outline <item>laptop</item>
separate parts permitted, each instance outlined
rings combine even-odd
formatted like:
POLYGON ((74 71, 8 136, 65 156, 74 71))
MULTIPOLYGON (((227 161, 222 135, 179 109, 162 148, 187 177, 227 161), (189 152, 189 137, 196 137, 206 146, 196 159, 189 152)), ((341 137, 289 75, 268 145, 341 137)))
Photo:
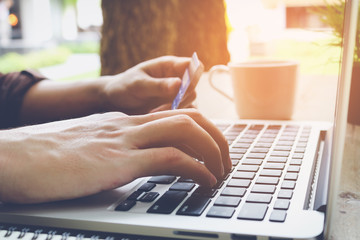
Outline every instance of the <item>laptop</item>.
POLYGON ((333 223, 333 214, 336 208, 337 190, 339 183, 347 119, 347 112, 357 19, 358 0, 349 0, 346 5, 343 50, 334 123, 322 122, 271 121, 261 120, 214 120, 215 124, 222 130, 228 141, 233 167, 232 171, 224 177, 224 180, 212 189, 203 188, 191 180, 175 176, 154 176, 138 179, 128 185, 109 191, 83 198, 65 201, 31 205, 22 205, 0 204, 0 224, 19 224, 30 228, 10 228, 6 231, 0 232, 2 239, 86 239, 154 239, 311 239, 327 237, 333 223), (50 229, 67 229, 61 235, 50 229))

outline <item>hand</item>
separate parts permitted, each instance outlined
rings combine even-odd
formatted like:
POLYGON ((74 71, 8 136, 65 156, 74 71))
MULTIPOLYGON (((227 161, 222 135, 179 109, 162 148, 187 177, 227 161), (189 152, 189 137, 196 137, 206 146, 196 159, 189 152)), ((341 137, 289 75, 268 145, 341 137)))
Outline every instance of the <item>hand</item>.
MULTIPOLYGON (((176 95, 181 84, 181 78, 191 59, 170 56, 166 56, 141 63, 125 72, 114 76, 103 76, 97 79, 71 82, 42 81, 34 85, 25 95, 19 116, 21 124, 25 125, 41 123, 85 116, 100 112, 119 111, 129 114, 142 114, 170 109, 172 102, 176 95)), ((192 107, 192 103, 196 96, 195 89, 188 89, 179 107, 184 108, 192 107)))
POLYGON ((165 174, 178 175, 193 179, 203 186, 213 186, 216 182, 216 178, 221 179, 225 172, 231 169, 227 142, 222 134, 214 125, 194 109, 184 109, 180 110, 158 112, 145 115, 130 116, 117 112, 93 115, 86 117, 0 131, 0 202, 34 203, 76 198, 119 187, 130 182, 139 177, 165 174), (204 164, 194 159, 202 160, 204 164))
MULTIPOLYGON (((112 77, 108 77, 106 84, 104 86, 104 95, 107 99, 105 111, 121 111, 130 114, 143 114, 151 112, 170 109, 172 102, 176 95, 181 84, 181 78, 190 61, 190 58, 184 58, 169 56, 165 56, 141 63, 123 73, 117 75, 112 77)), ((189 107, 196 98, 196 94, 194 89, 188 89, 181 104, 181 108, 189 107)))

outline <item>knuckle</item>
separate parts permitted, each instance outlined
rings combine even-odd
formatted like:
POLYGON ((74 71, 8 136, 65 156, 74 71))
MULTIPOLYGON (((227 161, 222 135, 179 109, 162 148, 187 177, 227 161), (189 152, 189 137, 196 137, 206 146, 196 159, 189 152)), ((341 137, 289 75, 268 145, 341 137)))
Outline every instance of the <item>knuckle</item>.
POLYGON ((189 108, 191 109, 187 109, 189 116, 194 119, 198 119, 203 118, 203 116, 198 110, 194 108, 189 108))
POLYGON ((194 127, 195 123, 195 121, 189 116, 185 114, 181 114, 176 116, 175 119, 174 124, 175 122, 176 127, 179 127, 179 129, 186 129, 194 127))
POLYGON ((166 165, 170 167, 174 167, 178 165, 181 161, 182 163, 182 152, 178 149, 174 147, 168 147, 166 150, 166 154, 164 158, 165 162, 166 160, 166 165))

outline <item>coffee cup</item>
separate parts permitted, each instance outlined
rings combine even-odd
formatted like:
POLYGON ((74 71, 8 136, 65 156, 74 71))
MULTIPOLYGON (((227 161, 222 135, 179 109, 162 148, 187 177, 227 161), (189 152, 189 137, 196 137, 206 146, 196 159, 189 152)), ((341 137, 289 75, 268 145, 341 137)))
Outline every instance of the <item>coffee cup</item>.
POLYGON ((287 60, 282 61, 278 60, 257 60, 238 63, 231 62, 226 65, 216 65, 211 68, 209 74, 209 81, 211 86, 218 92, 230 100, 234 102, 239 118, 250 119, 262 119, 285 120, 291 119, 294 108, 297 79, 298 62, 287 60), (216 85, 215 77, 222 72, 228 73, 231 78, 233 90, 233 98, 216 85))

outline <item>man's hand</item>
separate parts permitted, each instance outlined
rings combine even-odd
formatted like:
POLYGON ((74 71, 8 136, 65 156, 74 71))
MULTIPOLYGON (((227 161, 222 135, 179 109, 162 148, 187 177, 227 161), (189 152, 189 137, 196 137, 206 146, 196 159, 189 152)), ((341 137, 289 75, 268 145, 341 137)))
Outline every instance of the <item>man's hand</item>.
MULTIPOLYGON (((166 56, 147 61, 137 65, 123 73, 107 78, 108 83, 104 86, 104 95, 107 100, 105 110, 115 110, 124 112, 128 114, 143 114, 156 111, 170 109, 171 104, 177 93, 181 84, 181 79, 188 64, 189 66, 190 58, 183 58, 170 56, 166 56)), ((189 107, 196 98, 196 94, 194 89, 190 89, 185 95, 184 100, 180 107, 184 108, 189 107)))
MULTIPOLYGON (((119 111, 128 114, 143 114, 170 109, 172 102, 176 95, 181 85, 181 78, 191 59, 171 56, 166 56, 143 62, 124 72, 114 76, 102 76, 97 79, 71 82, 47 81, 42 81, 31 87, 24 98, 20 114, 20 120, 22 124, 33 124, 73 118, 81 117, 97 113, 112 111, 119 111)), ((185 95, 179 108, 186 108, 191 106, 196 96, 195 89, 190 89, 185 95)))
POLYGON ((195 110, 191 109, 164 111, 142 115, 130 116, 117 112, 93 115, 86 117, 0 131, 0 202, 34 203, 76 198, 119 187, 130 182, 139 177, 165 174, 178 175, 193 179, 203 186, 213 186, 216 182, 216 178, 221 179, 224 173, 231 169, 231 164, 227 142, 221 132, 208 120, 195 110))

